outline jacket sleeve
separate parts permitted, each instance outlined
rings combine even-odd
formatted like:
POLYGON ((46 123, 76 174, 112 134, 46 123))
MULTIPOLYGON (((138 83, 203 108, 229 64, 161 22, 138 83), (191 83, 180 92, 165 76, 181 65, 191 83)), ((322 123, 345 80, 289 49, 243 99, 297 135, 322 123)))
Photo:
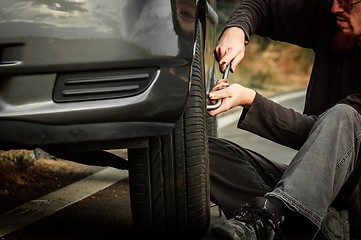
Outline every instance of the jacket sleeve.
POLYGON ((251 35, 256 34, 263 36, 269 37, 274 40, 284 41, 308 48, 313 48, 318 36, 322 36, 327 25, 329 25, 329 20, 332 16, 330 12, 331 6, 327 0, 246 0, 242 0, 236 8, 234 9, 227 22, 225 28, 236 26, 242 28, 245 32, 246 36, 249 40, 251 35))
POLYGON ((313 125, 317 117, 318 116, 310 116, 294 111, 293 109, 287 108, 257 93, 253 103, 249 108, 244 108, 238 123, 238 128, 243 129, 275 142, 280 144, 297 150, 304 144, 313 125))
POLYGON ((357 88, 357 90, 351 94, 350 93, 347 97, 340 101, 340 103, 342 103, 347 104, 351 106, 360 114, 361 114, 361 88, 357 88))

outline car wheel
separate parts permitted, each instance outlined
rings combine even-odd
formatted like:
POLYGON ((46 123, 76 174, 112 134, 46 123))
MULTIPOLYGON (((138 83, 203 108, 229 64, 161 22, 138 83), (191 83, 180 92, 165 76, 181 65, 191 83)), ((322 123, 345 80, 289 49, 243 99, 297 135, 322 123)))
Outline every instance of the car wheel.
POLYGON ((218 135, 218 133, 217 128, 218 130, 217 122, 217 118, 216 116, 212 116, 208 115, 207 118, 207 125, 208 137, 217 137, 218 135))
POLYGON ((194 237, 202 237, 206 232, 209 226, 210 218, 209 179, 206 102, 204 73, 203 50, 203 35, 201 24, 198 23, 196 39, 196 53, 192 68, 192 75, 190 92, 183 115, 177 122, 174 130, 171 135, 149 138, 145 148, 128 150, 130 193, 133 225, 138 232, 154 235, 158 235, 194 237))

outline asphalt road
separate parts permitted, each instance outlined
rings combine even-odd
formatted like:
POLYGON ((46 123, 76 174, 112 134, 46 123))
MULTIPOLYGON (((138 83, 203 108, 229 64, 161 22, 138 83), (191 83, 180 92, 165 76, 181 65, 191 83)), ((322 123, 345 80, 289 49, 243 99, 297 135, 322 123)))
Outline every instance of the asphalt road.
MULTIPOLYGON (((16 208, 9 213, 0 215, 0 240, 6 240, 41 240, 50 239, 55 240, 110 239, 129 239, 133 237, 131 225, 131 218, 127 171, 108 167, 98 168, 92 176, 49 194, 39 199, 36 199, 16 208)), ((236 128, 236 124, 241 110, 237 110, 232 113, 219 117, 219 137, 227 138, 241 145, 257 151, 276 161, 288 163, 292 158, 296 151, 281 146, 236 128)), ((304 92, 296 92, 274 98, 273 99, 285 106, 301 111, 304 99, 304 92)), ((211 208, 212 218, 210 227, 224 220, 217 206, 211 208)), ((214 239, 210 231, 202 240, 214 239)))

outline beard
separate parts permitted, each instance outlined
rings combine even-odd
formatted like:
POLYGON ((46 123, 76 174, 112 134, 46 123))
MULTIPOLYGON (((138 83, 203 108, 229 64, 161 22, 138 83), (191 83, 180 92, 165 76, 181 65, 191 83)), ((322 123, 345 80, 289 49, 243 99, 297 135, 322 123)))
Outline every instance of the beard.
POLYGON ((337 29, 337 30, 333 36, 331 42, 331 46, 334 51, 339 54, 345 53, 351 51, 355 43, 355 35, 352 33, 346 33, 341 30, 342 29, 337 29))

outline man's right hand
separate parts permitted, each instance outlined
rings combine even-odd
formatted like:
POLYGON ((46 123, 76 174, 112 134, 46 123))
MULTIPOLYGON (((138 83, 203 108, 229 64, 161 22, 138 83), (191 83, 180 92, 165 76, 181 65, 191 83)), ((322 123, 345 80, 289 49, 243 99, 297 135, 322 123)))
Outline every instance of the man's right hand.
POLYGON ((250 106, 253 102, 256 96, 256 92, 252 89, 243 86, 239 84, 228 84, 227 79, 220 79, 217 83, 215 87, 213 88, 209 94, 209 98, 213 101, 220 99, 222 99, 221 106, 213 110, 209 110, 208 113, 212 116, 225 112, 235 107, 240 106, 250 106))
POLYGON ((245 34, 242 28, 236 27, 230 27, 225 29, 220 38, 214 52, 215 57, 219 64, 219 70, 223 73, 229 63, 231 67, 231 72, 235 72, 237 66, 244 57, 245 51, 245 34))

